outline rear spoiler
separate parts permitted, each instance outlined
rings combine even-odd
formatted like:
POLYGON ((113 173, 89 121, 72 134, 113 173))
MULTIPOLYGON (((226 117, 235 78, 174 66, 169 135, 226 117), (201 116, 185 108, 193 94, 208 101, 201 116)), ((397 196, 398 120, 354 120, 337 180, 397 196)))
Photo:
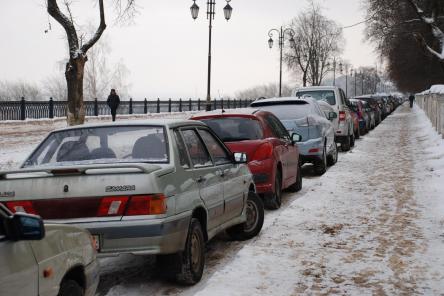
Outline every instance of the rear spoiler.
POLYGON ((8 176, 11 176, 15 179, 34 177, 50 176, 71 175, 103 174, 128 173, 140 172, 141 173, 150 173, 161 169, 161 166, 153 164, 131 163, 118 163, 114 164, 99 164, 83 165, 61 166, 51 166, 28 168, 0 172, 0 180, 8 179, 8 176))

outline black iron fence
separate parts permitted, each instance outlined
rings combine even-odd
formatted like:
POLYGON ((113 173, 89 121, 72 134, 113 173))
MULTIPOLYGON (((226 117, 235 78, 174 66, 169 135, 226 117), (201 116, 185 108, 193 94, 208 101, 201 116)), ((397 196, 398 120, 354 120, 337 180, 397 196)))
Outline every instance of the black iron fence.
MULTIPOLYGON (((24 120, 28 118, 37 119, 43 118, 66 117, 67 113, 67 101, 55 101, 51 98, 47 101, 27 101, 24 97, 19 101, 0 101, 0 121, 5 120, 24 120)), ((146 99, 142 101, 135 101, 131 99, 128 101, 121 101, 117 113, 120 114, 142 114, 172 112, 197 111, 206 110, 206 101, 198 99, 161 100, 149 101, 146 99)), ((254 100, 246 99, 220 99, 211 101, 211 110, 222 109, 232 109, 248 107, 254 100)), ((94 101, 84 101, 86 116, 110 115, 110 110, 106 102, 95 99, 94 101)))

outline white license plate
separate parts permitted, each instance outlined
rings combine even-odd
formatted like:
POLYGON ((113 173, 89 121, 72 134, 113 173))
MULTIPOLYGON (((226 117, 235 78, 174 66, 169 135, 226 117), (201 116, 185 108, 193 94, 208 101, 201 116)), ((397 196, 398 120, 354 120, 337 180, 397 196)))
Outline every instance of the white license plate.
POLYGON ((93 237, 93 245, 94 247, 97 251, 100 250, 100 242, 99 235, 95 235, 91 236, 93 237))

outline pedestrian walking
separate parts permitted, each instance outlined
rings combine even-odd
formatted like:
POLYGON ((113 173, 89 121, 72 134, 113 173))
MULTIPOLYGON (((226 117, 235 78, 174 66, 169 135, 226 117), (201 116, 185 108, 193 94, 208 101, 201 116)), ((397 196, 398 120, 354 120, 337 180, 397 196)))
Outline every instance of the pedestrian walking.
POLYGON ((410 108, 413 108, 413 104, 415 100, 415 96, 412 94, 409 96, 410 108))
POLYGON ((110 95, 108 96, 107 103, 111 110, 112 120, 113 122, 114 120, 115 122, 117 109, 120 103, 120 99, 115 90, 116 89, 111 89, 110 95))

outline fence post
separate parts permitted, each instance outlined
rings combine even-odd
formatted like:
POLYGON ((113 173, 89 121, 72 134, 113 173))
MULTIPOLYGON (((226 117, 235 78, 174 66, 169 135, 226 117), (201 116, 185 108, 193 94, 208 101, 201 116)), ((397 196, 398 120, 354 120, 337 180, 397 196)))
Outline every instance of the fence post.
POLYGON ((160 113, 160 98, 157 99, 157 104, 156 109, 157 113, 160 113))
POLYGON ((26 98, 22 97, 20 103, 20 116, 21 120, 25 120, 26 118, 26 106, 25 99, 26 98))
POLYGON ((218 109, 217 108, 217 103, 216 99, 213 99, 214 105, 214 110, 218 109))
POLYGON ((99 115, 98 106, 98 100, 96 97, 94 100, 94 116, 98 116, 99 115))
POLYGON ((192 111, 192 101, 190 97, 189 100, 189 111, 192 111))
POLYGON ((147 114, 148 113, 148 109, 147 100, 148 99, 144 98, 144 114, 147 114))
POLYGON ((168 112, 171 113, 171 98, 169 98, 168 103, 168 112))
POLYGON ((54 104, 53 99, 54 98, 50 97, 49 102, 49 117, 50 119, 54 118, 54 104))
POLYGON ((198 111, 200 111, 201 106, 201 102, 199 97, 198 99, 198 111))
POLYGON ((132 98, 130 98, 129 103, 129 114, 133 114, 133 103, 132 98))
POLYGON ((182 112, 182 100, 180 97, 179 102, 179 112, 182 112))
POLYGON ((227 102, 228 108, 229 110, 230 108, 230 100, 229 98, 227 102))
POLYGON ((221 99, 221 108, 223 111, 224 107, 224 102, 222 97, 221 99))

